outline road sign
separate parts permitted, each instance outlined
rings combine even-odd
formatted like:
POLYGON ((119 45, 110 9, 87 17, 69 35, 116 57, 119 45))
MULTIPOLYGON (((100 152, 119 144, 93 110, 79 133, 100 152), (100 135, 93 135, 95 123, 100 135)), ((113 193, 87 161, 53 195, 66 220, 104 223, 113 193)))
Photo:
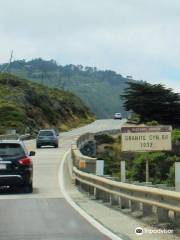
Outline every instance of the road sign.
POLYGON ((171 134, 172 128, 171 126, 128 126, 128 125, 121 128, 122 136, 122 151, 137 152, 142 152, 161 151, 170 151, 172 148, 171 134))

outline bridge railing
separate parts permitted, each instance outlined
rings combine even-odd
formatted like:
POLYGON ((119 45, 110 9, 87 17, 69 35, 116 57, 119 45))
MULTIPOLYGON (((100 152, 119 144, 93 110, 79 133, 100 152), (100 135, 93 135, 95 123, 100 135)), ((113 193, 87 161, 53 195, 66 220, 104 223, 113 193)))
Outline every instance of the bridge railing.
POLYGON ((92 139, 92 134, 87 134, 89 135, 84 135, 76 139, 75 144, 73 144, 71 149, 72 153, 73 165, 73 172, 76 185, 97 199, 107 202, 112 205, 117 205, 119 208, 128 210, 130 212, 136 212, 143 216, 152 216, 156 218, 157 222, 171 222, 175 224, 180 225, 180 193, 172 191, 143 186, 113 181, 99 176, 95 175, 96 158, 91 158, 87 156, 83 155, 78 147, 81 141, 81 146, 83 145, 82 140, 87 141, 87 138, 92 139), (86 168, 82 169, 80 165, 84 160, 86 168))

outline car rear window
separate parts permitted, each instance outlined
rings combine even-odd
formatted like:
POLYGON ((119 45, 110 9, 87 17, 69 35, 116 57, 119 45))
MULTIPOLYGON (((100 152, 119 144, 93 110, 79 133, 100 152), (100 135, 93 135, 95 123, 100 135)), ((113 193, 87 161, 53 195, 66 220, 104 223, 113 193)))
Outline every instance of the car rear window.
POLYGON ((5 143, 1 143, 0 146, 0 156, 23 156, 25 155, 25 151, 24 150, 20 144, 5 143))
POLYGON ((51 131, 40 131, 39 136, 54 136, 54 133, 51 131))

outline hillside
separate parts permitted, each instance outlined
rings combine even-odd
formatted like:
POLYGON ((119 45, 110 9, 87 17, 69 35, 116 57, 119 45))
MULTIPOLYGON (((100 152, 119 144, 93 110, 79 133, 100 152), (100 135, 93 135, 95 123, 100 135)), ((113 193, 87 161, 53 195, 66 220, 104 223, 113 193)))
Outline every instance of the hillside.
POLYGON ((96 114, 97 118, 111 118, 115 112, 121 112, 126 115, 126 112, 122 107, 123 103, 121 98, 120 100, 120 96, 123 92, 127 84, 128 79, 118 74, 113 71, 108 70, 104 71, 100 71, 93 67, 84 67, 81 65, 76 66, 72 65, 63 66, 59 65, 53 60, 47 61, 40 59, 36 59, 29 61, 22 60, 12 62, 11 65, 6 64, 0 65, 0 70, 4 69, 21 77, 27 78, 36 82, 41 83, 48 86, 63 89, 70 91, 80 97, 92 111, 96 114))
POLYGON ((27 131, 32 133, 40 128, 44 128, 55 127, 61 130, 66 130, 71 128, 76 127, 82 124, 91 122, 94 118, 94 116, 78 97, 71 93, 56 89, 46 87, 40 84, 37 84, 27 80, 21 79, 15 76, 8 74, 0 74, 0 133, 4 133, 4 130, 9 129, 17 129, 18 132, 22 133, 27 131))

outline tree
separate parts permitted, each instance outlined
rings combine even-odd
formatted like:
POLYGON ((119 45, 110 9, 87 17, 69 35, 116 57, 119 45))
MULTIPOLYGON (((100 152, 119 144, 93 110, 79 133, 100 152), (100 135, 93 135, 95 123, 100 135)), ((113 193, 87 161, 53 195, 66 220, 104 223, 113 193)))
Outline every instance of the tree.
POLYGON ((124 98, 124 106, 127 111, 132 111, 135 113, 140 115, 141 122, 151 121, 155 120, 163 124, 171 124, 174 126, 180 126, 180 93, 174 93, 171 88, 167 88, 160 84, 153 85, 145 82, 128 82, 128 86, 125 93, 121 96, 124 98))

